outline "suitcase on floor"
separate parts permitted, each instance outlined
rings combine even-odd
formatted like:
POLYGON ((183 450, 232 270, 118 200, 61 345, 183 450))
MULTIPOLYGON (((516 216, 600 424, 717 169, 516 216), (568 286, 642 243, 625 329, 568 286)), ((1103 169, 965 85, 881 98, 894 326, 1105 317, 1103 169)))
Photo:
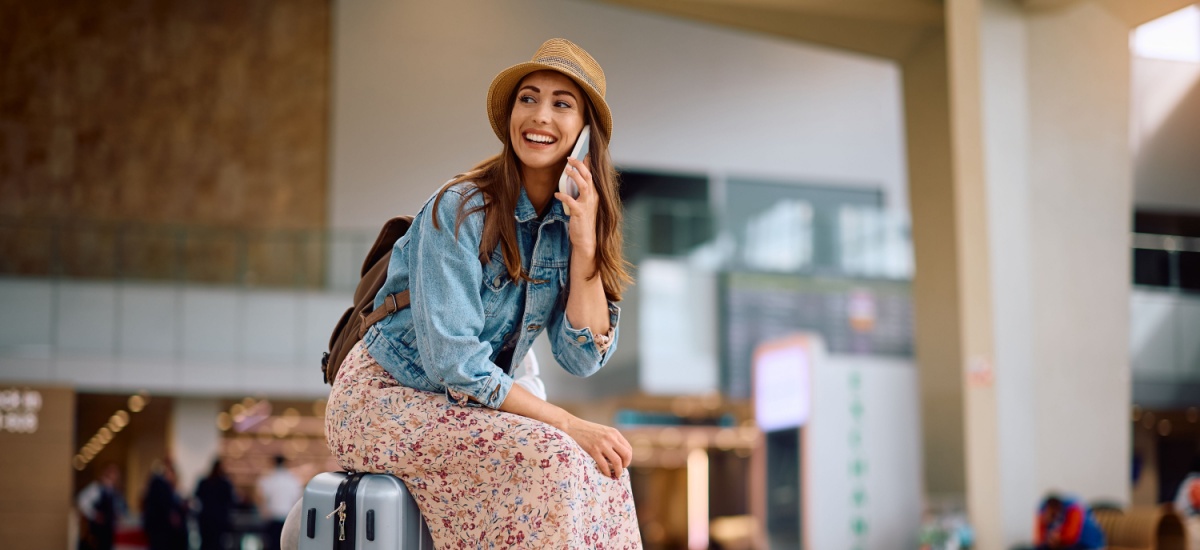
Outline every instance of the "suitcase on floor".
POLYGON ((393 475, 337 472, 325 472, 314 477, 305 488, 302 504, 299 550, 434 550, 429 529, 422 517, 415 501, 401 480, 393 475))

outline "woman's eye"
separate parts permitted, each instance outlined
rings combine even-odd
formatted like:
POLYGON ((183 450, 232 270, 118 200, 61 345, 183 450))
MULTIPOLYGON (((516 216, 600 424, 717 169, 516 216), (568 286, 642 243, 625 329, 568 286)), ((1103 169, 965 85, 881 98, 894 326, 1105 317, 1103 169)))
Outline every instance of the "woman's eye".
POLYGON ((535 99, 531 96, 527 95, 523 95, 522 97, 521 95, 518 101, 522 103, 534 103, 535 99))
POLYGON ((555 105, 556 107, 561 108, 568 109, 572 107, 573 106, 569 103, 565 101, 558 101, 555 105))

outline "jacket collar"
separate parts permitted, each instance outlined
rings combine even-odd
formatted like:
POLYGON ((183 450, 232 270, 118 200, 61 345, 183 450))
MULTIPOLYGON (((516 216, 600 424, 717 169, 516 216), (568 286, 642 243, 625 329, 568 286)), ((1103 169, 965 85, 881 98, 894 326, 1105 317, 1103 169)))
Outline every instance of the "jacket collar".
MULTIPOLYGON (((519 195, 515 211, 516 222, 523 223, 533 220, 537 218, 537 211, 532 205, 523 186, 521 186, 519 195)), ((561 221, 565 223, 568 219, 563 209, 562 203, 556 198, 551 197, 549 209, 543 223, 553 220, 561 221)))

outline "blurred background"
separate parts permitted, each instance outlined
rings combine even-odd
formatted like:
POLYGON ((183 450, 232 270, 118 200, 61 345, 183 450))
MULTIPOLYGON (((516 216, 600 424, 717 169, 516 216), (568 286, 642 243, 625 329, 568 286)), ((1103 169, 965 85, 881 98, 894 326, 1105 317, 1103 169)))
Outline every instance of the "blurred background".
POLYGON ((105 482, 116 489, 117 547, 144 548, 148 505, 164 498, 193 548, 201 542, 200 480, 228 478, 226 548, 258 548, 271 515, 259 481, 281 468, 299 481, 336 467, 325 445, 320 355, 356 284, 363 255, 388 217, 414 213, 443 182, 499 150, 485 117, 484 94, 497 71, 527 59, 544 40, 561 35, 585 47, 604 67, 615 122, 611 153, 621 173, 628 257, 637 276, 623 303, 620 349, 608 367, 589 379, 574 379, 556 366, 544 339, 535 346, 551 400, 580 415, 620 427, 636 449, 631 475, 643 538, 648 548, 1006 548, 1029 543, 1038 502, 1051 491, 1154 523, 1147 536, 1182 541, 1172 504, 1200 449, 1200 9, 1180 0, 266 0, 0 0, 0 547, 62 550, 93 539, 100 524, 82 506, 105 482))

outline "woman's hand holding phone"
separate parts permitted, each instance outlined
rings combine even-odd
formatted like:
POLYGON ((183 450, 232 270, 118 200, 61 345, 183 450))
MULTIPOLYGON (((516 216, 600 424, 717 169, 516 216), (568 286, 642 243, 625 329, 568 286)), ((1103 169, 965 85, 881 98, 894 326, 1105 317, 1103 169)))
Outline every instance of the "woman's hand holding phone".
MULTIPOLYGON (((590 125, 585 125, 576 140, 572 151, 568 156, 568 160, 573 159, 585 159, 588 153, 590 145, 590 125)), ((560 177, 559 182, 559 191, 574 198, 579 198, 579 193, 578 184, 572 177, 570 164, 568 163, 560 177)), ((571 215, 569 207, 564 202, 564 207, 566 215, 571 215)))
POLYGON ((585 125, 576 140, 559 180, 559 191, 555 196, 563 203, 564 211, 571 219, 569 226, 569 235, 573 247, 579 247, 590 256, 595 252, 595 220, 598 207, 595 190, 590 171, 587 166, 588 153, 590 146, 590 125, 585 125))
POLYGON ((554 194, 561 201, 568 214, 568 235, 570 243, 570 267, 569 272, 571 291, 568 295, 565 315, 573 327, 590 329, 593 334, 607 334, 611 330, 609 309, 603 281, 597 265, 598 243, 597 237, 600 197, 585 157, 581 160, 568 157, 565 172, 578 186, 578 196, 574 197, 563 191, 554 194))
POLYGON ((573 250, 585 253, 589 258, 593 256, 596 248, 596 222, 599 200, 593 183, 591 174, 585 162, 568 157, 566 171, 577 184, 578 190, 578 197, 573 197, 561 191, 554 195, 562 202, 569 217, 568 229, 569 237, 573 250))

